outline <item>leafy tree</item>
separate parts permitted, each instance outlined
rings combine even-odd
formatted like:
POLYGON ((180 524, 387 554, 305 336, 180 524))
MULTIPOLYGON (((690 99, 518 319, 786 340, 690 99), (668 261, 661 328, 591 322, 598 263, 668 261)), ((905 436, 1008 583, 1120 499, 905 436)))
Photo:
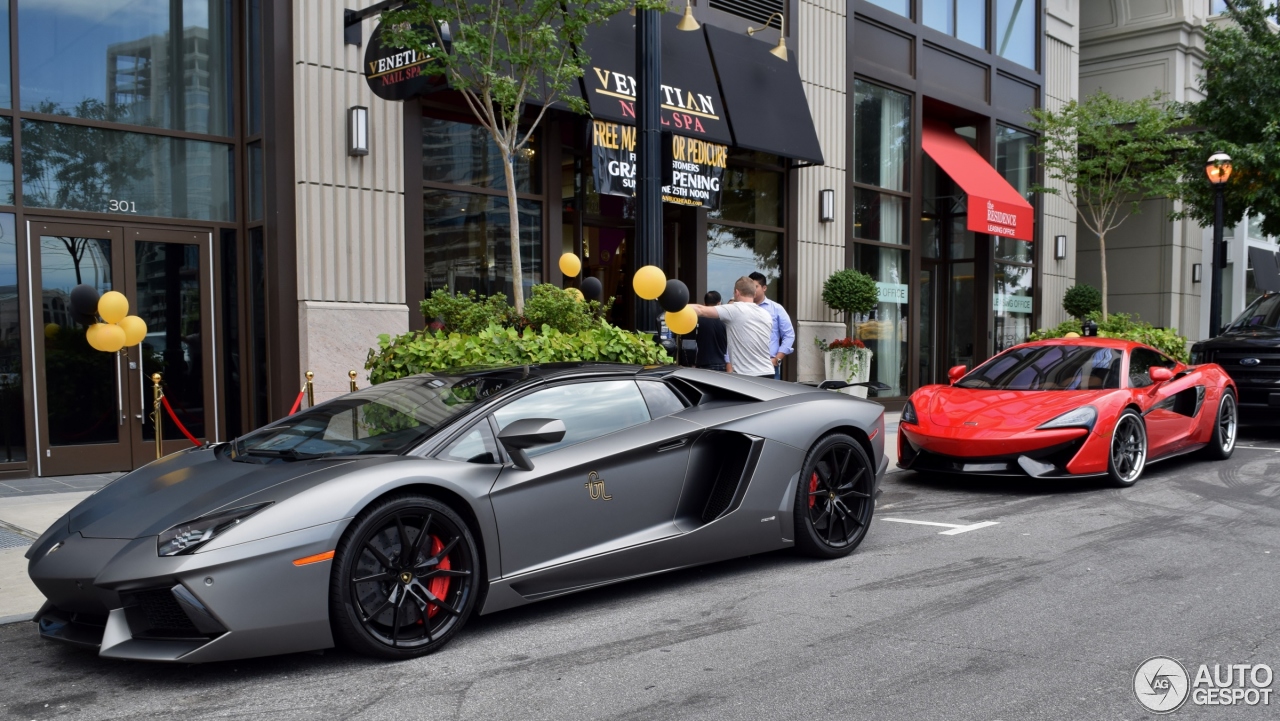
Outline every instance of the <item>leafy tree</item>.
POLYGON ((513 279, 513 301, 517 315, 524 311, 523 283, 514 164, 533 136, 548 107, 559 99, 580 114, 586 110, 584 99, 566 91, 582 74, 589 59, 582 49, 589 28, 634 5, 639 9, 666 9, 663 0, 490 0, 412 0, 405 7, 384 15, 390 43, 416 51, 427 59, 423 72, 446 76, 451 88, 459 93, 480 125, 487 131, 502 155, 507 196, 513 279), (531 119, 525 116, 526 104, 539 107, 531 119), (446 43, 444 28, 451 36, 446 43))
POLYGON ((869 275, 853 269, 845 269, 832 274, 823 284, 822 299, 832 310, 844 314, 847 336, 853 337, 853 319, 855 314, 866 313, 875 308, 879 301, 879 292, 875 280, 869 275))
POLYGON ((1086 318, 1090 313, 1102 311, 1102 297, 1099 290, 1087 284, 1076 284, 1066 290, 1062 303, 1063 309, 1072 317, 1078 319, 1086 318))
POLYGON ((1182 198, 1186 204, 1179 216, 1193 219, 1208 227, 1214 220, 1214 190, 1206 178, 1203 165, 1213 152, 1227 152, 1232 158, 1233 174, 1224 189, 1225 215, 1228 223, 1246 214, 1262 216, 1262 231, 1268 235, 1280 235, 1280 36, 1271 24, 1276 12, 1273 0, 1227 0, 1229 22, 1205 25, 1206 58, 1199 86, 1206 99, 1187 106, 1188 118, 1196 129, 1194 150, 1186 154, 1181 167, 1183 174, 1182 198))
POLYGON ((1046 177, 1062 184, 1061 188, 1035 186, 1037 192, 1059 194, 1075 207, 1081 222, 1100 239, 1102 314, 1107 315, 1108 280, 1106 262, 1106 234, 1120 226, 1130 214, 1137 213, 1142 199, 1154 196, 1173 197, 1177 192, 1181 167, 1177 161, 1181 153, 1190 147, 1192 141, 1175 131, 1185 125, 1176 107, 1163 104, 1159 95, 1128 102, 1100 91, 1081 102, 1072 100, 1057 111, 1032 109, 1032 129, 1042 134, 1035 150, 1041 155, 1046 177))

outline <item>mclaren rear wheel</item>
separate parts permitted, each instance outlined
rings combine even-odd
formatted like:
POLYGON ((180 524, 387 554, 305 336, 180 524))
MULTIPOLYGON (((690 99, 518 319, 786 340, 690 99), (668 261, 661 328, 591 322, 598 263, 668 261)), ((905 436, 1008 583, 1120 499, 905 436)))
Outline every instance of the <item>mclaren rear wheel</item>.
POLYGON ((870 525, 874 511, 873 486, 876 471, 860 444, 849 435, 831 434, 820 439, 807 454, 796 492, 794 519, 797 549, 806 555, 826 559, 842 557, 853 551, 864 538, 870 525))
POLYGON ((1147 436, 1144 423, 1140 415, 1132 409, 1127 409, 1121 413, 1111 437, 1108 467, 1108 476, 1113 486, 1124 487, 1132 486, 1139 478, 1144 470, 1147 457, 1147 436))
POLYGON ((402 659, 429 654, 441 648, 459 632, 470 615, 476 599, 479 570, 477 547, 466 523, 449 506, 424 495, 398 495, 378 501, 355 518, 336 548, 330 588, 330 615, 337 641, 356 652, 381 658, 402 659))
POLYGON ((1206 457, 1215 460, 1225 460, 1230 458, 1233 454, 1236 442, 1238 427, 1238 411, 1234 392, 1224 389, 1219 405, 1215 421, 1214 430, 1209 443, 1205 448, 1203 452, 1206 457))

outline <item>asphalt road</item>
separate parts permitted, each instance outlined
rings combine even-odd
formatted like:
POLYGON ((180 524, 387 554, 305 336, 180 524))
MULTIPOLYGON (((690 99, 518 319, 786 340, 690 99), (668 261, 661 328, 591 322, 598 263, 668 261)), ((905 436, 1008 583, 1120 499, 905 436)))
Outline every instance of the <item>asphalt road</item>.
MULTIPOLYGON (((41 642, 29 623, 0 627, 0 712, 12 719, 235 718, 304 719, 760 719, 1151 719, 1131 691, 1138 664, 1156 654, 1178 658, 1194 676, 1199 665, 1265 663, 1280 673, 1280 431, 1246 430, 1234 458, 1224 464, 1184 459, 1153 465, 1136 487, 1120 491, 1090 481, 1052 484, 947 479, 906 473, 889 475, 871 533, 856 554, 836 562, 814 562, 784 551, 680 572, 475 619, 452 645, 434 656, 394 665, 336 652, 190 667, 104 661, 84 651, 41 642), (887 517, 959 525, 993 521, 998 524, 948 535, 949 527, 890 522, 887 517)), ((1174 718, 1280 718, 1280 698, 1267 707, 1183 707, 1174 718)))

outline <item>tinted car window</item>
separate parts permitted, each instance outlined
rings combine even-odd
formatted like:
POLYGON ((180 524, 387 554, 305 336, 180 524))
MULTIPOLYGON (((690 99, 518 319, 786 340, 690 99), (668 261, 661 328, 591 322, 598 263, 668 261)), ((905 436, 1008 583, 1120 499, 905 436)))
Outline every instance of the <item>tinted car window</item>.
POLYGON ((1247 330, 1253 328, 1266 328, 1280 330, 1280 294, 1269 294, 1256 299, 1231 325, 1227 330, 1247 330))
POLYGON ((665 383, 657 381, 640 381, 638 385, 646 402, 650 416, 655 419, 681 411, 685 406, 679 398, 665 383))
POLYGON ((1066 345, 1046 345, 1014 348, 990 360, 965 376, 956 386, 963 388, 1037 391, 1109 389, 1119 388, 1121 352, 1113 349, 1097 347, 1066 345))
POLYGON ((512 402, 495 411, 493 415, 500 429, 517 420, 532 418, 560 419, 566 427, 566 434, 560 443, 532 448, 527 451, 530 457, 580 443, 651 420, 649 411, 635 381, 621 381, 599 381, 568 384, 539 390, 512 402))
POLYGON ((448 445, 437 457, 444 460, 486 464, 493 464, 498 462, 497 446, 487 419, 483 419, 469 431, 448 445))
POLYGON ((1150 386, 1152 382, 1149 376, 1149 367, 1158 366, 1172 370, 1176 368, 1176 362, 1151 349, 1137 348, 1130 353, 1129 376, 1130 387, 1139 388, 1150 386))

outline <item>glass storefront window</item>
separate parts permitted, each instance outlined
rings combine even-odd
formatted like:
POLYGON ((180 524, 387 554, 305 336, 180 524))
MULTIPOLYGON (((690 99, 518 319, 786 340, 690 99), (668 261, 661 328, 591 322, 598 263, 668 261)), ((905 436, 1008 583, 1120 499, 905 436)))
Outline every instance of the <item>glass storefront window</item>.
POLYGON ((766 295, 775 302, 782 301, 781 267, 783 234, 778 232, 750 229, 717 224, 708 224, 707 261, 707 290, 718 291, 725 303, 732 299, 734 283, 741 277, 757 271, 766 276, 768 288, 766 295))
POLYGON ((23 385, 23 356, 21 350, 21 335, 22 319, 18 280, 17 240, 14 214, 0 213, 0 463, 26 461, 25 408, 23 385))
MULTIPOLYGON (((438 289, 464 293, 473 290, 482 295, 505 294, 509 300, 513 294, 508 205, 505 197, 471 193, 426 189, 423 195, 424 227, 424 272, 426 297, 438 289)), ((524 297, 529 298, 532 286, 542 279, 542 232, 541 203, 521 200, 518 205, 524 297)))
POLYGON ((871 313, 855 318, 853 325, 854 336, 863 342, 873 353, 870 370, 870 380, 879 381, 889 385, 891 389, 877 393, 871 390, 870 396, 904 396, 909 394, 908 373, 911 355, 908 351, 909 287, 909 253, 904 250, 862 244, 854 244, 854 267, 875 279, 880 292, 880 303, 871 313))
POLYGON ((1033 0, 995 0, 996 14, 996 53, 1002 57, 1032 69, 1037 68, 1036 45, 1036 18, 1038 4, 1033 0))
POLYGON ((97 0, 81 2, 49 2, 45 0, 18 0, 17 22, 22 40, 19 47, 19 81, 23 108, 30 111, 216 135, 229 135, 233 132, 231 53, 232 49, 231 0, 97 0))
POLYGON ((953 36, 965 42, 982 48, 986 48, 986 0, 922 0, 922 23, 927 26, 953 36))
POLYGON ((896 191, 909 191, 909 169, 912 145, 910 96, 856 79, 855 85, 854 160, 854 182, 896 191))
MULTIPOLYGON (((422 122, 423 146, 423 176, 425 181, 497 189, 506 189, 504 168, 501 153, 486 130, 478 125, 428 117, 424 117, 422 122)), ((535 194, 541 191, 536 135, 517 157, 514 169, 517 192, 535 194)))
MULTIPOLYGON (((201 271, 200 246, 194 244, 139 241, 134 244, 136 304, 133 311, 147 323, 147 334, 140 345, 144 378, 158 372, 163 374, 166 397, 186 427, 197 437, 205 436, 205 414, 200 285, 201 271)), ((185 437, 173 422, 162 425, 165 440, 180 440, 185 437)), ((144 420, 142 432, 143 441, 155 441, 154 422, 144 420)))
POLYGON ((992 236, 994 245, 994 259, 999 260, 1028 263, 1033 262, 1033 244, 1025 241, 999 236, 992 236))
POLYGON ((1025 342, 1033 327, 1032 266, 1002 263, 995 263, 993 307, 994 311, 994 351, 998 353, 1010 347, 1025 342))
POLYGON ((996 170, 1030 202, 1034 200, 1033 186, 1035 182, 1036 160, 1033 148, 1035 139, 1034 135, 1003 126, 998 126, 996 137, 996 170))
POLYGON ((261 131, 263 98, 262 93, 262 37, 261 0, 246 0, 246 23, 247 27, 246 48, 246 94, 248 135, 256 135, 261 131))
POLYGON ((707 211, 708 218, 712 220, 724 220, 779 227, 783 226, 783 202, 782 193, 784 186, 782 173, 730 164, 726 169, 722 183, 721 203, 718 209, 707 211))
POLYGON ((34 207, 141 216, 154 216, 222 221, 234 221, 233 186, 233 146, 223 144, 33 120, 22 120, 23 195, 25 204, 34 207))
POLYGON ((12 108, 12 102, 10 62, 10 23, 11 5, 10 0, 0 0, 0 108, 12 108))
POLYGON ((249 144, 247 148, 248 158, 248 221, 262 220, 264 209, 264 176, 262 143, 260 141, 249 144))
POLYGON ((15 205, 14 171, 12 163, 13 159, 13 147, 12 118, 6 117, 0 117, 0 205, 15 205))
POLYGON ((906 244, 909 240, 906 229, 908 224, 909 198, 854 187, 854 236, 859 239, 901 244, 906 244))

